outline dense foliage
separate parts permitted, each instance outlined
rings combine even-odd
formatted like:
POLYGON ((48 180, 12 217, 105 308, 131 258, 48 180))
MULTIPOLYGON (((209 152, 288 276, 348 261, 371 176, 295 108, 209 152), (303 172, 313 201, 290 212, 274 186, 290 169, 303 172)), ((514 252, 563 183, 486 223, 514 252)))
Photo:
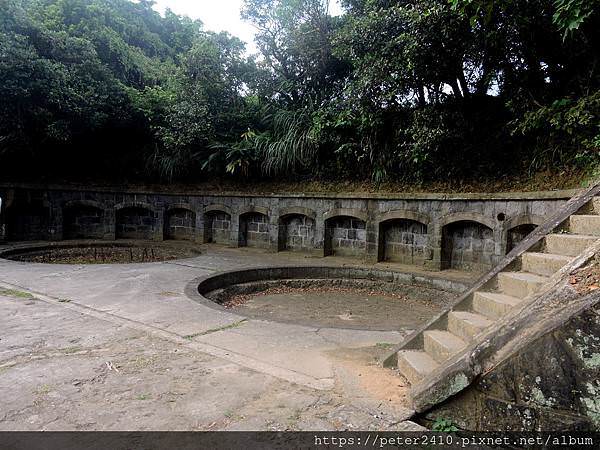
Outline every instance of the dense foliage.
POLYGON ((206 32, 200 22, 171 13, 157 14, 150 0, 0 0, 0 172, 13 176, 92 177, 120 179, 172 179, 196 181, 212 177, 354 179, 418 181, 500 175, 561 165, 586 167, 597 164, 600 141, 600 2, 596 0, 343 0, 345 15, 331 17, 326 0, 246 0, 242 16, 256 26, 259 55, 247 56, 243 42, 227 34, 206 32))

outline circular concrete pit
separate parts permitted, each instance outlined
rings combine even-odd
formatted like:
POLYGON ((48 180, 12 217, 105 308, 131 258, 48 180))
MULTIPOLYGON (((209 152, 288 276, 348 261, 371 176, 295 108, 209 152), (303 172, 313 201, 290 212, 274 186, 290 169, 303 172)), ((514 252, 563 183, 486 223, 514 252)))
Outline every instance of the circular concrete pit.
POLYGON ((157 262, 195 257, 201 254, 200 249, 188 242, 163 242, 157 243, 149 241, 115 242, 83 242, 64 243, 23 244, 4 249, 0 254, 1 258, 22 262, 54 264, 119 264, 157 262))
POLYGON ((392 330, 413 329, 426 322, 440 311, 460 292, 467 288, 463 283, 427 276, 381 270, 343 267, 273 267, 226 272, 194 281, 188 285, 188 295, 195 300, 210 306, 227 310, 249 318, 296 324, 322 328, 343 328, 387 331, 392 330))

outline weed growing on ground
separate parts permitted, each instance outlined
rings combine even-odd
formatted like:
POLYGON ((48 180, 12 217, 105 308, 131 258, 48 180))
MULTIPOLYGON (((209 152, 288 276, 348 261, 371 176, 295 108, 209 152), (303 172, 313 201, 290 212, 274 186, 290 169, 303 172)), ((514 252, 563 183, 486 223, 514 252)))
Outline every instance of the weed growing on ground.
POLYGON ((225 326, 224 326, 207 330, 207 331, 196 333, 184 336, 183 335, 184 339, 191 340, 195 338, 196 337, 207 335, 216 332, 236 328, 247 322, 247 319, 243 319, 239 321, 225 326))
POLYGON ((441 418, 437 418, 434 422, 432 426, 432 430, 434 431, 441 432, 454 432, 458 431, 458 427, 453 423, 451 419, 441 418))
POLYGON ((32 297, 34 296, 29 293, 13 289, 10 289, 0 288, 0 295, 11 297, 26 299, 29 299, 34 298, 32 297))

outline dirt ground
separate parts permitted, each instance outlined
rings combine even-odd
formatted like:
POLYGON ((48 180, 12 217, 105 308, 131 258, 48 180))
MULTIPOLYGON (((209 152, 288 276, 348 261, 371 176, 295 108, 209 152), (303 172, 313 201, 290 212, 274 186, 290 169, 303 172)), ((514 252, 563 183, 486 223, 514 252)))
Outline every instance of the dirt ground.
POLYGON ((440 311, 452 295, 443 291, 405 285, 395 295, 363 289, 341 288, 324 288, 306 289, 294 288, 286 289, 280 288, 270 289, 253 295, 234 297, 229 304, 232 310, 239 314, 276 321, 305 323, 321 327, 346 327, 370 330, 392 330, 417 328, 440 311))
POLYGON ((192 257, 199 254, 200 250, 194 245, 183 242, 174 241, 166 243, 159 243, 151 245, 146 244, 141 246, 115 246, 111 245, 101 246, 88 246, 68 248, 55 248, 44 250, 18 253, 7 258, 15 261, 52 264, 122 264, 166 261, 192 257))

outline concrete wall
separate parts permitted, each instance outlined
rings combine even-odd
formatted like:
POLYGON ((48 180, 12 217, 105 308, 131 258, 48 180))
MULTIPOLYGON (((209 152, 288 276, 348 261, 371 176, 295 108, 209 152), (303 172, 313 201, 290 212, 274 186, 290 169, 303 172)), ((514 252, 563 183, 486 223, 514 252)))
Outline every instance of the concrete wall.
POLYGON ((86 237, 152 239, 186 238, 201 242, 215 242, 232 246, 254 246, 274 251, 289 249, 309 251, 323 255, 345 255, 373 261, 388 259, 439 270, 444 259, 449 268, 484 270, 505 256, 509 244, 509 229, 513 242, 519 238, 514 228, 530 224, 539 224, 544 217, 558 209, 574 192, 562 192, 494 195, 488 194, 447 196, 443 194, 364 195, 247 195, 243 193, 222 194, 145 192, 141 190, 98 189, 1 185, 0 238, 12 240, 37 239, 59 240, 79 236, 86 237), (72 215, 68 208, 77 203, 93 205, 103 211, 101 225, 93 215, 72 215), (465 222, 473 223, 471 228, 459 225, 465 222), (25 212, 34 209, 35 214, 25 212))

